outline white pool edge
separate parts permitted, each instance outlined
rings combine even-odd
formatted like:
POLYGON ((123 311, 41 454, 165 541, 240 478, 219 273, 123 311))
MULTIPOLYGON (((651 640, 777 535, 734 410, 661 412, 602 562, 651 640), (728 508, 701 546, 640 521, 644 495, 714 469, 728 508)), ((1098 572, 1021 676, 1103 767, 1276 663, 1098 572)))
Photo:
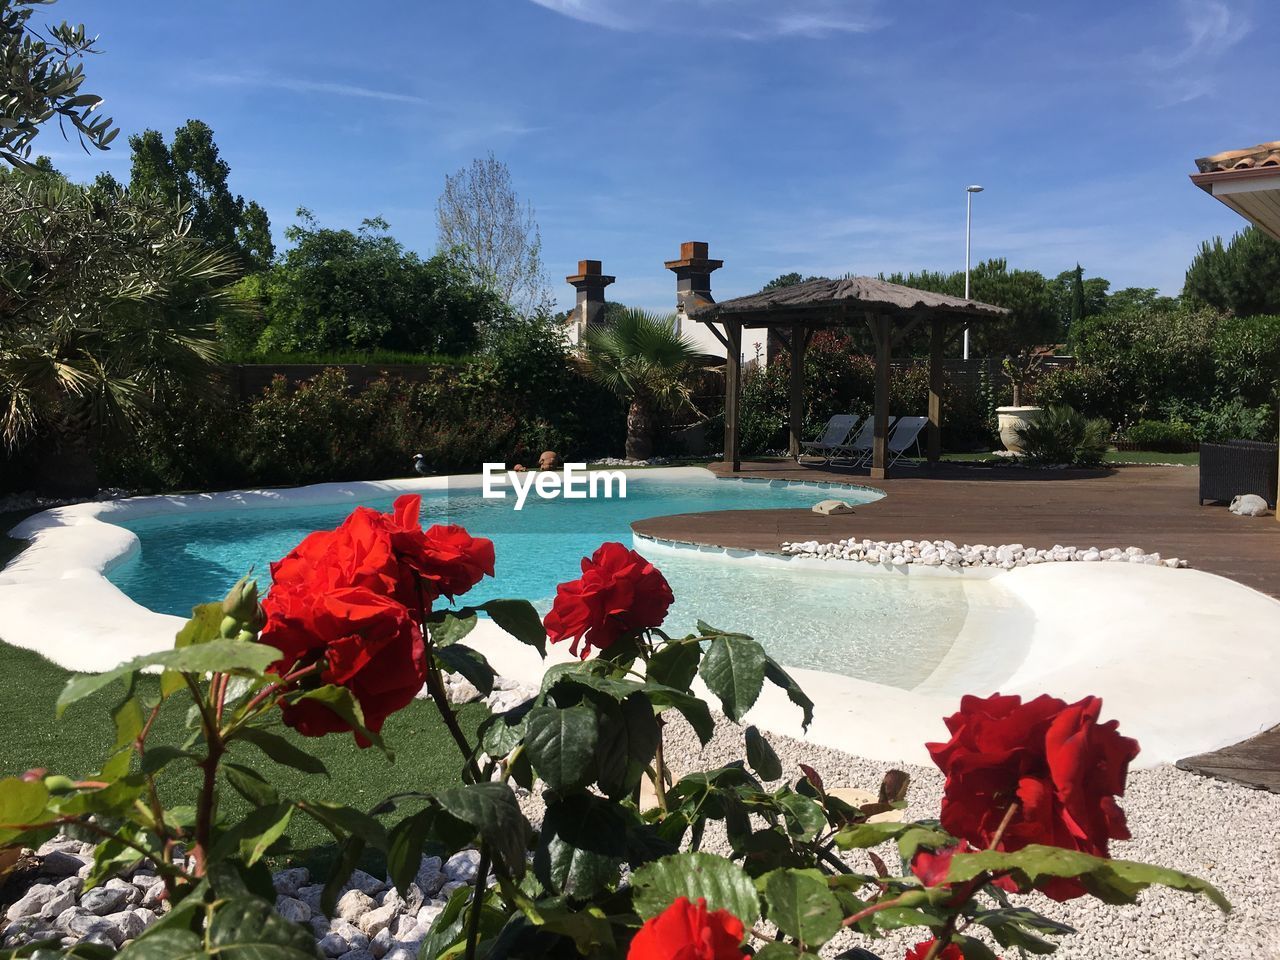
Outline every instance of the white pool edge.
MULTIPOLYGON (((1047 564, 1010 570, 937 571, 928 568, 868 569, 871 565, 713 549, 737 561, 820 565, 856 576, 948 576, 967 581, 992 579, 1036 613, 1026 647, 1016 666, 985 688, 975 677, 971 693, 1051 694, 1070 700, 1092 694, 1104 698, 1104 712, 1144 746, 1136 766, 1154 766, 1237 742, 1280 722, 1280 602, 1242 585, 1208 573, 1134 565, 1047 564)), ((480 475, 322 484, 303 488, 135 498, 60 507, 29 517, 10 532, 31 545, 0 572, 0 640, 34 651, 69 670, 106 670, 129 657, 169 647, 183 619, 150 611, 130 599, 104 577, 111 566, 137 547, 137 538, 113 521, 221 510, 342 504, 402 493, 479 486, 480 475)), ((808 733, 801 729, 799 711, 779 692, 769 687, 747 719, 764 729, 884 762, 928 762, 924 743, 946 737, 941 718, 955 710, 960 696, 937 674, 911 692, 829 673, 792 670, 818 708, 808 733)), ((536 684, 546 666, 532 651, 486 621, 473 633, 474 643, 510 678, 536 684)), ((713 475, 699 468, 645 470, 646 481, 682 480, 713 475)), ((982 643, 982 635, 966 625, 957 647, 982 643)), ((660 552, 662 545, 637 537, 640 548, 660 552)))

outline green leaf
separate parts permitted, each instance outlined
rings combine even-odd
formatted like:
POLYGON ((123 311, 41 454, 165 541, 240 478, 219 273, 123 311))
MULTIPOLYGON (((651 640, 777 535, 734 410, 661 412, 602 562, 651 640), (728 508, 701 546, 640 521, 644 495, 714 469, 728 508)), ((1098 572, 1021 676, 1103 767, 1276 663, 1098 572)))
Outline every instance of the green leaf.
POLYGON ((488 782, 437 791, 434 798, 446 812, 476 829, 513 876, 518 877, 524 873, 530 829, 510 787, 503 783, 488 782))
POLYGON ((232 763, 225 763, 222 767, 225 777, 231 786, 252 805, 258 807, 278 804, 280 800, 277 790, 266 778, 253 769, 232 763))
POLYGON ((406 818, 392 828, 388 834, 387 866, 389 878, 402 895, 407 895, 409 887, 421 866, 422 851, 431 829, 435 811, 428 809, 406 818))
POLYGON ((764 672, 767 679, 776 686, 782 689, 793 703, 801 708, 803 713, 802 728, 807 731, 813 719, 814 704, 790 675, 771 656, 766 656, 764 672))
POLYGON ((619 800, 631 795, 640 783, 645 771, 653 760, 662 733, 650 703, 644 695, 636 693, 616 705, 609 704, 597 714, 599 725, 599 736, 593 763, 596 781, 602 791, 612 799, 619 800))
POLYGON ((908 860, 913 857, 918 847, 925 846, 931 849, 940 849, 955 843, 954 839, 942 832, 917 823, 885 822, 865 822, 842 829, 834 838, 840 849, 867 849, 891 840, 897 840, 901 855, 908 860))
POLYGON ((464 908, 471 896, 472 890, 468 887, 462 887, 455 890, 447 902, 445 907, 432 923, 428 933, 419 947, 419 958, 439 958, 461 941, 463 934, 464 908))
POLYGON ((786 934, 809 946, 817 946, 826 942, 842 928, 842 916, 838 901, 830 891, 822 874, 815 870, 774 870, 762 879, 768 919, 786 934))
POLYGON ((733 862, 708 853, 689 852, 675 855, 646 865, 634 872, 632 879, 634 909, 646 920, 665 910, 678 897, 684 896, 693 901, 704 897, 709 910, 728 910, 748 927, 753 926, 760 916, 759 898, 755 886, 748 875, 733 862))
POLYGON ((244 831, 239 844, 240 854, 247 866, 251 866, 264 856, 273 844, 283 836, 291 820, 294 809, 292 803, 283 803, 270 807, 264 807, 253 811, 241 823, 244 831))
POLYGON ((766 739, 755 726, 748 726, 745 731, 746 760, 749 766, 762 781, 773 781, 781 778, 783 774, 781 763, 776 753, 766 739))
POLYGON ((486 658, 476 650, 461 644, 456 644, 434 649, 433 654, 436 660, 449 672, 460 674, 474 685, 480 693, 487 696, 492 691, 496 674, 486 658))
POLYGON ((477 608, 486 612, 498 626, 521 642, 534 647, 545 659, 547 637, 539 615, 531 603, 524 600, 508 600, 501 599, 489 601, 477 608))
POLYGON ((169 744, 159 744, 147 748, 141 759, 140 769, 143 774, 156 774, 170 763, 181 758, 199 759, 198 755, 169 744))
POLYGON ((1046 955, 1056 951, 1058 945, 1038 935, 1039 931, 1052 933, 1060 936, 1075 933, 1075 929, 1042 916, 1029 908, 1006 908, 977 913, 972 922, 988 927, 1001 947, 1011 947, 1037 955, 1046 955))
POLYGON ((614 802, 587 793, 579 793, 549 804, 545 814, 533 863, 535 874, 540 882, 549 889, 566 896, 582 899, 588 898, 618 881, 621 865, 627 854, 625 837, 629 821, 623 808, 614 802))
POLYGON ((362 738, 378 748, 388 759, 393 759, 393 754, 386 746, 379 734, 368 729, 365 724, 362 708, 349 689, 334 685, 328 685, 304 692, 297 700, 314 700, 335 713, 354 730, 358 740, 362 738))
POLYGON ((506 712, 494 715, 484 721, 480 729, 481 747, 485 753, 494 758, 504 758, 522 742, 526 734, 526 719, 534 701, 529 701, 506 712))
POLYGON ((236 739, 245 741, 257 747, 268 757, 275 762, 309 774, 329 775, 324 763, 316 757, 291 743, 283 737, 258 727, 244 727, 237 732, 236 739))
MULTIPOLYGON (((144 855, 137 850, 114 838, 109 838, 104 840, 95 847, 93 864, 85 879, 84 890, 90 889, 104 882, 111 877, 126 871, 140 862, 144 855)), ((144 836, 136 836, 132 839, 145 840, 144 836)), ((124 830, 126 834, 134 831, 124 830)))
POLYGON ((218 640, 194 646, 172 649, 138 657, 106 673, 78 675, 68 681, 57 701, 57 715, 61 716, 66 707, 148 666, 158 666, 183 673, 195 674, 245 672, 259 676, 280 657, 280 651, 265 644, 243 642, 234 640, 218 640))
MULTIPOLYGON (((175 638, 175 649, 204 644, 219 639, 221 635, 221 624, 224 616, 222 604, 218 602, 199 605, 193 608, 191 618, 178 632, 175 638)), ((185 687, 185 682, 178 671, 165 671, 161 678, 160 685, 161 697, 167 697, 185 687)))
POLYGON ((668 642, 658 650, 649 660, 646 666, 646 676, 658 683, 686 692, 696 675, 702 654, 701 644, 696 639, 668 642))
POLYGON ((643 688, 644 693, 658 708, 669 707, 676 709, 689 722, 704 747, 715 733, 715 723, 706 702, 691 694, 652 684, 646 684, 643 688))
POLYGON ((39 824, 47 822, 53 817, 46 811, 50 794, 42 782, 29 782, 16 778, 0 779, 0 846, 25 832, 20 826, 28 824, 39 824))
POLYGON ((766 655, 762 646, 752 638, 721 636, 713 640, 699 668, 699 673, 709 689, 720 701, 726 715, 736 722, 740 721, 758 699, 764 681, 766 655))
POLYGON ((352 834, 340 843, 340 855, 337 865, 332 869, 322 892, 321 907, 324 914, 331 917, 335 915, 337 898, 350 877, 359 864, 366 846, 365 841, 361 836, 352 834))
POLYGON ((379 821, 357 809, 341 804, 311 800, 298 805, 304 812, 311 816, 332 833, 339 840, 345 839, 348 835, 357 836, 380 850, 385 850, 387 845, 386 830, 379 821))
POLYGON ((1009 872, 1020 886, 1029 887, 1051 878, 1079 878, 1091 895, 1111 904, 1133 903, 1142 890, 1157 884, 1183 891, 1205 895, 1225 913, 1231 910, 1231 904, 1215 886, 1194 876, 1170 869, 1131 861, 1104 859, 1076 851, 1041 845, 1031 845, 1012 853, 989 851, 953 856, 948 874, 948 883, 964 882, 984 872, 1009 872))
POLYGON ((465 616, 461 616, 450 611, 445 611, 440 621, 429 623, 430 636, 433 644, 436 649, 448 646, 465 638, 477 626, 478 618, 473 612, 465 616))
POLYGON ((828 826, 826 815, 820 804, 785 787, 774 793, 774 799, 782 809, 790 834, 806 842, 810 842, 828 826))
POLYGON ((594 759, 599 733, 595 710, 585 703, 565 709, 549 706, 536 707, 529 712, 526 722, 526 752, 535 770, 552 789, 562 791, 584 785, 593 779, 594 759))

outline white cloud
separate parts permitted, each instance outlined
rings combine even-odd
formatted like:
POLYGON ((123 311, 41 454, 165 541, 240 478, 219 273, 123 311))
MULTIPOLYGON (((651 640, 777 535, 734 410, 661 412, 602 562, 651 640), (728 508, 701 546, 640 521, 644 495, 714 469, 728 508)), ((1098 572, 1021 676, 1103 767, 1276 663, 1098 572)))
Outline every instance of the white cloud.
POLYGON ((382 90, 350 84, 316 81, 300 78, 247 73, 243 74, 214 74, 202 78, 214 83, 281 89, 297 93, 364 98, 393 102, 425 105, 433 102, 427 98, 397 91, 382 90))
POLYGON ((1169 49, 1148 51, 1141 61, 1149 76, 1148 81, 1158 89, 1166 107, 1197 99, 1214 89, 1218 68, 1225 56, 1249 34, 1253 25, 1246 15, 1223 0, 1179 0, 1182 40, 1180 44, 1169 49))
POLYGON ((538 5, 576 20, 615 30, 697 33, 710 33, 751 40, 773 37, 799 37, 818 38, 831 35, 870 32, 882 26, 884 21, 875 13, 876 0, 790 0, 786 4, 775 0, 532 0, 538 5))

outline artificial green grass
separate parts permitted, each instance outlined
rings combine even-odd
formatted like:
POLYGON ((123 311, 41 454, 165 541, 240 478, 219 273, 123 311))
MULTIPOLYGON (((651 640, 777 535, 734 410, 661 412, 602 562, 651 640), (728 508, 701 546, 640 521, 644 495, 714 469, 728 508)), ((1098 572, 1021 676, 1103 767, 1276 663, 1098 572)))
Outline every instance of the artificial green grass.
MULTIPOLYGON (((260 771, 284 797, 344 803, 367 811, 392 793, 447 787, 460 783, 461 756, 430 701, 417 700, 388 719, 381 734, 395 755, 393 764, 374 748, 359 750, 350 734, 307 739, 281 726, 278 730, 296 745, 315 754, 325 763, 330 776, 308 775, 274 763, 248 744, 233 748, 230 759, 260 771)), ((14 776, 37 766, 78 779, 98 769, 113 738, 109 711, 123 697, 123 683, 116 684, 68 708, 61 720, 54 717, 54 702, 71 674, 35 654, 0 642, 0 777, 14 776)), ((286 834, 285 849, 271 862, 301 862, 323 871, 333 855, 333 837, 308 816, 295 815, 286 834)), ((191 763, 176 762, 165 769, 160 781, 162 798, 166 805, 195 804, 199 788, 198 772, 191 763)), ((176 695, 162 710, 147 743, 180 745, 186 737, 185 717, 190 701, 185 695, 176 695)), ((487 712, 482 705, 462 707, 458 719, 470 739, 487 712)), ((223 784, 224 812, 233 816, 247 812, 248 804, 223 784)), ((158 678, 147 676, 141 683, 144 693, 155 695, 158 678)), ((378 869, 376 855, 365 861, 367 868, 378 869)))

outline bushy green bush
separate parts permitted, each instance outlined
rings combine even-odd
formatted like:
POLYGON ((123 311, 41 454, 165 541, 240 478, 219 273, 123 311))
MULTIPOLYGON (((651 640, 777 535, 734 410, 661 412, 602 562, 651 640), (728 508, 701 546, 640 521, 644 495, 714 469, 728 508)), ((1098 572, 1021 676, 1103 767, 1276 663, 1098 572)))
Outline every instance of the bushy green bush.
POLYGON ((1111 424, 1104 419, 1087 417, 1065 405, 1054 405, 1045 409, 1037 420, 1029 422, 1017 430, 1026 458, 1034 463, 1089 466, 1101 463, 1108 446, 1111 424))
POLYGON ((1207 404, 1189 404, 1173 402, 1166 406, 1165 413, 1170 419, 1182 420, 1192 425, 1196 440, 1211 442, 1237 439, 1266 441, 1276 439, 1277 431, 1276 408, 1269 404, 1249 405, 1238 397, 1216 399, 1207 404))
POLYGON ((312 381, 292 386, 281 376, 259 397, 240 403, 226 396, 212 400, 184 399, 159 412, 132 443, 110 445, 102 451, 104 483, 142 490, 210 489, 408 476, 413 454, 421 452, 432 469, 441 473, 473 471, 485 462, 528 462, 544 449, 554 449, 570 460, 614 454, 621 446, 621 411, 566 367, 558 387, 535 379, 527 392, 494 379, 492 368, 475 365, 462 371, 443 367, 423 383, 381 379, 355 391, 340 369, 328 369, 312 381))
POLYGON ((1033 397, 1036 404, 1042 406, 1066 405, 1089 417, 1100 417, 1116 421, 1125 419, 1118 412, 1120 400, 1118 387, 1100 368, 1080 366, 1075 368, 1061 368, 1050 371, 1041 376, 1034 388, 1033 397))
POLYGON ((1196 431, 1190 424, 1180 421, 1164 421, 1142 420, 1127 428, 1124 433, 1124 439, 1135 445, 1140 449, 1161 452, 1183 452, 1192 448, 1196 442, 1196 431))
POLYGON ((1275 402, 1280 371, 1280 315, 1266 315, 1247 317, 1223 317, 1215 330, 1211 346, 1215 373, 1215 388, 1225 395, 1238 397, 1247 405, 1256 406, 1275 402))

